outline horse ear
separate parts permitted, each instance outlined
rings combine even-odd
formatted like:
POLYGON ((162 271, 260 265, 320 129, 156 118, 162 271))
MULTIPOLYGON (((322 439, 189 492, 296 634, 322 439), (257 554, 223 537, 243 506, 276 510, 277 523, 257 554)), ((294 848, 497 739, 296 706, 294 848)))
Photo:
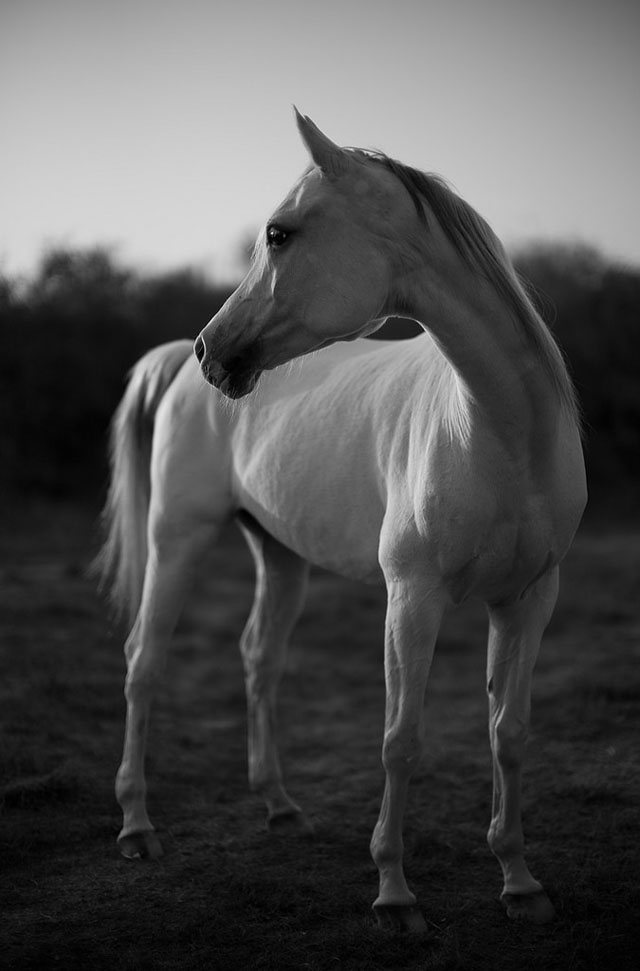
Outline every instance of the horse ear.
POLYGON ((342 175, 354 164, 350 154, 330 140, 314 123, 308 116, 303 116, 294 105, 297 126, 302 139, 313 161, 326 175, 337 177, 342 175))

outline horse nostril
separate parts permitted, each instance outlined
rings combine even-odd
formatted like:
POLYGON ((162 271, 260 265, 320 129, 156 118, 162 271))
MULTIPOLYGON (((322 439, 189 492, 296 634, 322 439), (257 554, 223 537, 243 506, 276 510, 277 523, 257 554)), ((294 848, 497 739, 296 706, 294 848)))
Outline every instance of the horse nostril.
POLYGON ((194 351, 197 361, 201 363, 205 354, 206 348, 204 340, 201 334, 196 339, 194 343, 194 351))

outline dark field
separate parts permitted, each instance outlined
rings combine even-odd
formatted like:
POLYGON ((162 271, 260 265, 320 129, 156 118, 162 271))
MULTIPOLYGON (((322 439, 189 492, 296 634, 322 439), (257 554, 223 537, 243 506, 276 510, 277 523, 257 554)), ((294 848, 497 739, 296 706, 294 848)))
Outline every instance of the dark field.
POLYGON ((640 695, 640 610, 638 576, 640 530, 583 528, 564 567, 559 605, 547 635, 534 684, 533 727, 526 764, 524 814, 531 869, 543 881, 558 911, 557 923, 541 929, 508 924, 498 901, 501 874, 485 843, 491 793, 484 690, 484 618, 482 608, 471 604, 450 615, 442 634, 428 691, 428 749, 413 786, 406 822, 407 874, 429 924, 427 937, 387 937, 369 915, 378 879, 367 850, 384 783, 380 759, 384 696, 382 662, 384 592, 315 573, 305 613, 294 635, 280 706, 281 746, 289 791, 307 810, 315 825, 314 837, 281 838, 264 832, 264 810, 246 784, 244 689, 237 642, 253 596, 252 565, 239 537, 231 530, 210 559, 210 579, 196 594, 179 631, 163 690, 154 708, 148 761, 149 807, 166 851, 159 863, 132 863, 120 858, 114 842, 121 820, 112 782, 119 761, 124 717, 122 632, 112 628, 86 570, 97 543, 94 509, 48 504, 20 508, 14 503, 1 513, 2 738, 0 756, 2 858, 0 964, 10 969, 274 969, 463 969, 494 971, 637 969, 639 962, 640 785, 636 727, 640 695))

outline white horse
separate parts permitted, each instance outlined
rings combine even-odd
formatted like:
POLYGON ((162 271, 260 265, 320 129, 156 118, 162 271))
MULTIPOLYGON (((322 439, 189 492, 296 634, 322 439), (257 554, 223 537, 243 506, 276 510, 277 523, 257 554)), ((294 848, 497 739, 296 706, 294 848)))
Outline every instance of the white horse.
POLYGON ((162 852, 145 807, 144 749, 149 708, 181 606, 202 557, 227 519, 236 517, 253 552, 257 573, 256 599, 241 641, 248 699, 250 784, 265 798, 271 825, 304 825, 303 814, 284 789, 274 734, 276 692, 290 633, 302 607, 309 562, 364 581, 384 580, 388 596, 385 648, 386 710, 383 751, 386 786, 370 849, 381 879, 374 909, 381 923, 418 932, 426 926, 403 872, 402 823, 409 781, 422 751, 423 699, 444 607, 472 596, 485 600, 489 617, 487 684, 495 792, 488 840, 505 876, 502 900, 510 916, 542 922, 553 918, 553 906, 525 863, 520 800, 522 760, 529 719, 532 670, 558 591, 558 565, 569 548, 586 502, 585 475, 575 397, 560 352, 524 292, 499 242, 483 220, 442 182, 382 155, 338 147, 299 113, 296 121, 312 162, 261 233, 247 277, 195 341, 196 362, 186 341, 155 348, 137 364, 114 422, 112 482, 105 516, 110 528, 102 559, 117 601, 136 619, 126 644, 127 733, 115 790, 125 818, 118 842, 124 855, 155 857, 162 852), (422 324, 426 333, 406 342, 336 344, 371 333, 389 313, 410 316, 422 324), (315 350, 290 367, 279 366, 315 350))

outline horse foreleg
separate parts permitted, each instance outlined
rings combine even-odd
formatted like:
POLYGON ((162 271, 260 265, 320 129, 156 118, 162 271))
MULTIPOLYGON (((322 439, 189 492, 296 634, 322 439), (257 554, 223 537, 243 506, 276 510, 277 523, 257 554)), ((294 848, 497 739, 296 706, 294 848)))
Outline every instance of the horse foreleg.
POLYGON ((276 710, 277 690, 284 668, 289 637, 302 608, 307 586, 308 564, 264 531, 255 521, 244 518, 241 525, 255 561, 256 573, 255 597, 251 613, 241 639, 241 650, 245 672, 248 715, 248 766, 250 788, 264 798, 268 810, 267 824, 269 829, 305 829, 308 825, 299 807, 291 799, 284 788, 276 740, 276 710))
POLYGON ((388 599, 385 645, 386 712, 382 759, 386 774, 385 788, 379 817, 371 842, 371 854, 379 872, 379 894, 373 906, 380 925, 413 932, 423 932, 426 926, 413 894, 409 889, 404 876, 402 827, 409 782, 422 753, 424 695, 445 600, 437 593, 429 594, 422 584, 387 581, 388 599))
POLYGON ((170 523, 152 523, 142 599, 137 619, 126 645, 127 673, 125 687, 127 710, 122 761, 116 777, 116 796, 123 812, 123 825, 118 838, 119 849, 128 858, 154 858, 162 855, 162 848, 147 814, 144 764, 149 710, 163 673, 170 639, 192 579, 194 570, 200 561, 201 555, 216 535, 217 527, 198 519, 186 519, 170 523))
POLYGON ((490 626, 487 671, 487 685, 489 704, 489 729, 492 752, 494 784, 492 817, 487 842, 500 863, 504 878, 502 901, 510 917, 544 923, 554 919, 554 910, 540 883, 532 877, 524 858, 524 841, 521 819, 521 783, 523 758, 530 717, 531 681, 542 635, 555 606, 558 588, 558 572, 556 568, 536 583, 521 600, 509 605, 489 608, 490 626))

